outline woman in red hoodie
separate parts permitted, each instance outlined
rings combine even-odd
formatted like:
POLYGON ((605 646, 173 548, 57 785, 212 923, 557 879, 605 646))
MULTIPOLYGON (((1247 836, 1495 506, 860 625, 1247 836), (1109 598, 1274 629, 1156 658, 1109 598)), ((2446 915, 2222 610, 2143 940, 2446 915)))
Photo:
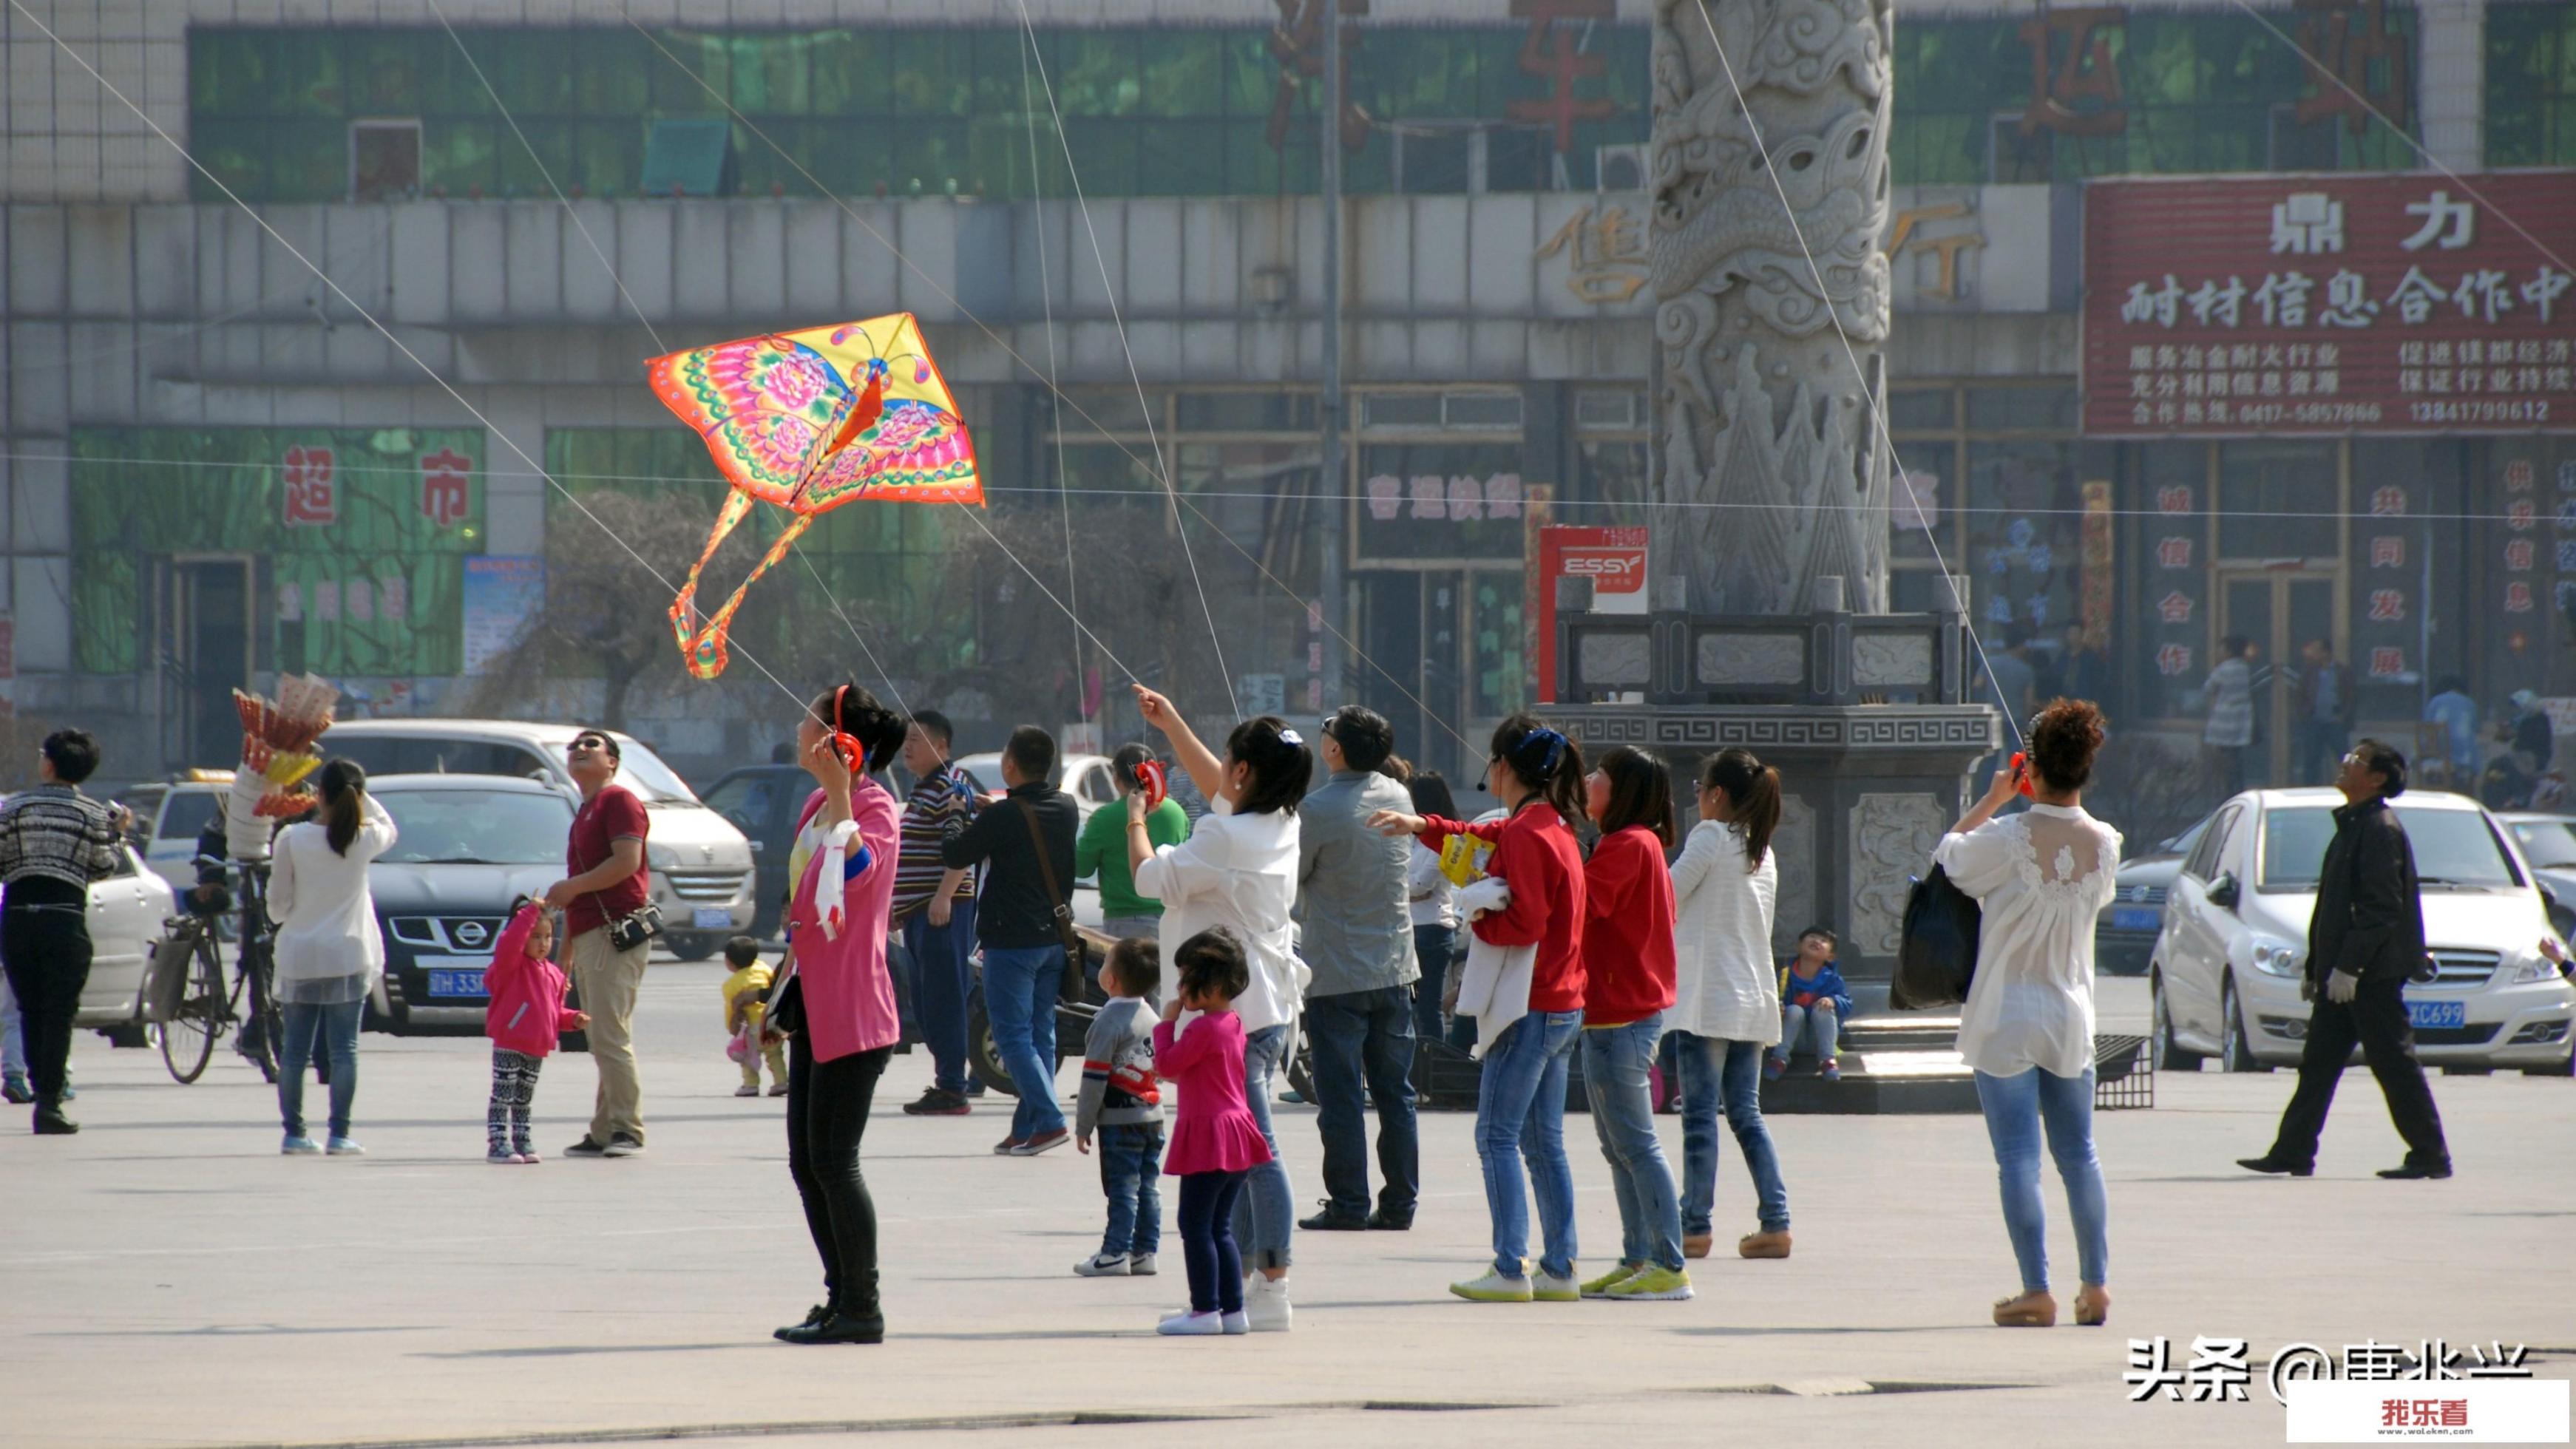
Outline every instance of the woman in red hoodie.
POLYGON ((1670 773, 1662 761, 1650 754, 1624 745, 1608 752, 1587 779, 1587 812, 1602 832, 1586 865, 1584 959, 1587 986, 1581 1051, 1593 1123, 1611 1173, 1622 1226, 1622 1261, 1610 1272, 1582 1285, 1582 1296, 1630 1301, 1683 1300, 1693 1296, 1683 1261, 1678 1193, 1655 1126, 1649 1074, 1666 1011, 1676 1002, 1675 899, 1664 853, 1675 843, 1670 773))
POLYGON ((1455 833, 1497 842, 1486 871, 1509 886, 1509 905, 1476 918, 1470 929, 1488 946, 1534 949, 1525 1013, 1495 1034, 1484 1050, 1476 1135, 1493 1229, 1494 1262, 1486 1276, 1451 1286, 1456 1295, 1481 1302, 1574 1301, 1578 1296, 1573 1186, 1561 1132, 1569 1061, 1582 1025, 1586 998, 1584 870, 1571 825, 1579 807, 1583 768, 1578 746, 1527 713, 1504 719, 1494 734, 1484 782, 1509 813, 1502 821, 1472 826, 1437 817, 1382 812, 1370 822, 1388 834, 1410 833, 1435 852, 1455 833), (1535 1283, 1525 1272, 1529 1210, 1518 1159, 1525 1159, 1538 1206, 1544 1246, 1535 1283))

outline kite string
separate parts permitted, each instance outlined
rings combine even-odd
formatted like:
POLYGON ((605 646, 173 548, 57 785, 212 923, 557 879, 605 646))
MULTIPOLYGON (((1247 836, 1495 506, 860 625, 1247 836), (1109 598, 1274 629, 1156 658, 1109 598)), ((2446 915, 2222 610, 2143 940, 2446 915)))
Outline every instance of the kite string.
MULTIPOLYGON (((1029 63, 1036 44, 1033 30, 1028 33, 1020 56, 1024 120, 1031 168, 1032 228, 1036 240, 1047 343, 1048 372, 1045 381, 1050 395, 1058 391, 1059 349, 1052 307, 1051 275, 1033 106, 1029 91, 1029 63)), ((1053 429, 1056 465, 1056 489, 1061 510, 1065 549, 1068 618, 1072 618, 1079 602, 1069 484, 1063 430, 1060 424, 1053 429)), ((1073 640, 1074 682, 1077 702, 1088 702, 1089 690, 1082 663, 1081 637, 1078 630, 1073 640)), ((1086 722, 1098 727, 1087 708, 1082 711, 1086 722)))

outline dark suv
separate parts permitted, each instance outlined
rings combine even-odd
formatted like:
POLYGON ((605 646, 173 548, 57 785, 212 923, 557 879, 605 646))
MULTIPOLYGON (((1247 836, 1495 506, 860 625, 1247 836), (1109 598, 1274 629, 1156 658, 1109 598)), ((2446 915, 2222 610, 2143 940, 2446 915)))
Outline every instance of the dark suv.
POLYGON ((484 1024, 483 974, 515 898, 541 893, 564 874, 563 841, 571 825, 573 806, 549 784, 501 776, 427 774, 377 776, 368 789, 394 820, 400 838, 370 866, 369 883, 386 952, 384 977, 366 1009, 369 1028, 389 1032, 482 1032, 484 1024))

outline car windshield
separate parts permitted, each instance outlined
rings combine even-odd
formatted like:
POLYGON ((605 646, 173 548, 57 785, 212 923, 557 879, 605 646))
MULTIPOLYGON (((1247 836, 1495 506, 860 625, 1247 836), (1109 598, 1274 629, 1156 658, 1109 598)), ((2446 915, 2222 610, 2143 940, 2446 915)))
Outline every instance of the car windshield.
POLYGON ((396 846, 378 858, 384 862, 519 865, 561 864, 574 812, 567 801, 554 793, 453 788, 375 791, 400 834, 396 846))
MULTIPOLYGON (((2392 807, 2407 832, 2420 882, 2425 885, 2488 888, 2514 887, 2523 884, 2481 811, 2413 808, 2401 802, 2392 807)), ((2260 890, 2290 892, 2313 891, 2334 826, 2331 810, 2323 805, 2273 809, 2265 815, 2260 890)))
POLYGON ((698 798, 685 781, 646 746, 630 739, 621 740, 621 763, 616 782, 633 792, 649 804, 660 803, 695 804, 698 798))
POLYGON ((2530 864, 2537 868, 2576 866, 2576 830, 2570 830, 2571 822, 2553 820, 2516 822, 2512 828, 2530 864))
POLYGON ((168 796, 155 831, 157 839, 194 841, 208 823, 220 814, 222 797, 216 793, 201 791, 178 791, 168 796))

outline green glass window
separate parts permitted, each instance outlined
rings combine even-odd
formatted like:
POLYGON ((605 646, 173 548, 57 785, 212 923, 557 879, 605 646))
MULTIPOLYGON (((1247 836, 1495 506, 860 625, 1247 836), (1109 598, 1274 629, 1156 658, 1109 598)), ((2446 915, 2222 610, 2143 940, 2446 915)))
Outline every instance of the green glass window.
POLYGON ((2492 4, 2486 9, 2485 150, 2487 164, 2494 167, 2565 165, 2576 161, 2576 10, 2563 4, 2492 4))

